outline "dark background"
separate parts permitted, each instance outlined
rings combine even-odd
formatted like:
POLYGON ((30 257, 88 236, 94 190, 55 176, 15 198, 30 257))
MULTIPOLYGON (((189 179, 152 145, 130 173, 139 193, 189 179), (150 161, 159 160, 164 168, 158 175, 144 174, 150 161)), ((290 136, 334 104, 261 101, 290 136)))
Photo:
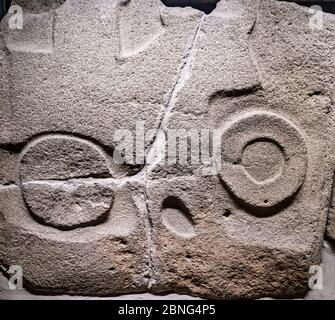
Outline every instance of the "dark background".
MULTIPOLYGON (((190 6, 197 9, 201 10, 208 14, 215 9, 216 5, 219 0, 161 0, 166 6, 173 7, 181 7, 190 6)), ((320 5, 325 12, 335 13, 335 0, 321 0, 317 1, 309 0, 311 1, 295 0, 285 0, 289 2, 294 2, 304 6, 320 5)), ((11 0, 0 0, 0 21, 8 10, 10 6, 11 0)), ((36 0, 39 1, 44 1, 42 0, 36 0)), ((35 0, 30 0, 33 1, 35 0)))
POLYGON ((0 19, 4 16, 6 12, 7 12, 11 2, 11 0, 0 0, 0 19))
MULTIPOLYGON (((220 0, 160 0, 167 6, 177 6, 181 7, 190 6, 197 9, 201 10, 208 14, 215 9, 216 5, 220 0)), ((317 1, 309 0, 311 1, 295 0, 283 0, 281 1, 294 2, 304 6, 318 5, 322 7, 323 11, 328 12, 335 13, 335 0, 321 0, 317 1)))

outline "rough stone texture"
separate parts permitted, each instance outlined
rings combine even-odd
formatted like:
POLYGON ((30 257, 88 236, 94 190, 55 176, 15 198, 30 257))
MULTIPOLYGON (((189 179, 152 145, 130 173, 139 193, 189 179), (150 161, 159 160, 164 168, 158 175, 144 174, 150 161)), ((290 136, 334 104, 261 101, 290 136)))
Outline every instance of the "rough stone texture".
POLYGON ((47 11, 58 8, 58 7, 62 5, 67 0, 33 0, 35 1, 27 0, 14 0, 14 3, 19 5, 23 7, 26 11, 27 10, 34 12, 40 12, 47 11))
MULTIPOLYGON (((184 177, 155 173, 155 180, 149 183, 149 208, 153 223, 153 237, 155 245, 155 286, 162 291, 173 288, 179 292, 189 292, 211 297, 252 297, 264 295, 289 295, 306 289, 305 275, 310 266, 318 263, 319 250, 324 230, 332 176, 332 159, 330 154, 332 129, 331 119, 333 63, 329 54, 334 42, 328 30, 322 35, 309 32, 306 9, 293 4, 277 3, 274 7, 270 2, 238 1, 221 1, 216 10, 202 22, 190 78, 181 91, 168 123, 168 128, 221 128, 223 138, 223 161, 219 178, 215 176, 204 178, 199 170, 190 169, 184 177), (286 163, 279 176, 275 179, 270 175, 262 182, 256 181, 263 169, 260 162, 258 169, 248 172, 248 167, 241 165, 244 147, 256 142, 255 152, 258 158, 258 148, 264 149, 264 142, 271 142, 273 147, 279 146, 282 151, 277 163, 284 157, 286 163), (196 233, 191 240, 176 233, 167 233, 161 215, 161 204, 165 198, 172 196, 180 200, 189 210, 196 233)), ((327 27, 333 28, 334 17, 329 15, 326 19, 327 27)), ((170 171, 162 166, 161 171, 170 171)))
MULTIPOLYGON (((54 293, 76 295, 109 296, 139 292, 187 294, 205 298, 243 298, 302 296, 308 289, 309 267, 320 263, 321 249, 326 226, 334 167, 333 146, 333 128, 335 20, 335 15, 325 13, 323 30, 310 29, 308 9, 295 4, 266 0, 221 0, 210 15, 191 8, 167 8, 158 0, 108 0, 22 1, 24 24, 23 31, 8 28, 8 15, 1 22, 0 54, 0 128, 0 262, 4 269, 12 265, 22 265, 27 287, 35 293, 54 293), (176 146, 180 147, 191 130, 216 130, 222 143, 219 154, 205 163, 192 163, 179 152, 173 156, 161 153, 165 146, 164 133, 168 136, 172 129, 183 130, 176 146), (143 122, 146 163, 135 163, 133 155, 139 156, 136 147, 130 155, 117 154, 126 162, 118 164, 114 161, 121 137, 115 137, 119 129, 137 133, 139 120, 143 122), (154 153, 161 155, 149 162, 154 153)), ((330 215, 328 231, 331 238, 333 222, 330 215)), ((124 141, 124 146, 131 147, 134 141, 124 141)))
POLYGON ((111 209, 113 202, 113 193, 111 189, 95 182, 52 182, 34 182, 25 184, 22 189, 24 198, 28 207, 37 220, 48 225, 61 228, 72 228, 96 223, 101 221, 106 213, 111 209))
MULTIPOLYGON (((192 296, 174 294, 160 295, 156 295, 148 293, 142 294, 123 295, 111 297, 96 297, 78 296, 56 295, 51 296, 45 295, 39 295, 33 294, 24 288, 19 290, 10 290, 8 286, 8 280, 0 274, 0 299, 13 300, 51 300, 98 300, 198 300, 199 298, 192 296)), ((335 281, 334 276, 335 254, 334 245, 326 241, 323 246, 321 265, 323 269, 323 289, 318 289, 310 290, 306 295, 302 295, 294 298, 300 300, 304 299, 307 300, 335 300, 335 281)), ((272 300, 272 298, 267 297, 265 298, 261 298, 261 300, 272 300)))

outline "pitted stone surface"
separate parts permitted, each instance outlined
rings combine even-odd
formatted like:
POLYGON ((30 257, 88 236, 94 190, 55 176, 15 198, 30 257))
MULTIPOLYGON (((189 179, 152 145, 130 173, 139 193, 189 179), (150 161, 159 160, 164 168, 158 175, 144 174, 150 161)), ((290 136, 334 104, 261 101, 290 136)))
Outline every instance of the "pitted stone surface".
MULTIPOLYGON (((35 293, 105 296, 143 292, 187 294, 204 298, 250 298, 295 296, 308 291, 309 267, 320 263, 321 248, 326 227, 334 168, 333 113, 335 67, 332 54, 335 44, 335 16, 324 13, 322 30, 311 30, 307 7, 277 1, 221 0, 214 11, 207 15, 196 9, 167 7, 159 0, 103 0, 31 1, 17 0, 23 8, 24 29, 18 30, 9 29, 9 14, 1 22, 0 53, 0 136, 0 260, 3 270, 12 265, 22 265, 27 286, 35 293), (191 132, 199 134, 198 146, 184 157, 180 148, 190 151, 191 132), (204 147, 211 149, 207 160, 190 163, 194 155, 206 156, 204 147), (133 137, 139 134, 139 122, 143 130, 142 151, 133 137), (176 148, 176 154, 164 153, 168 143, 176 148), (171 134, 179 129, 179 140, 171 141, 171 134), (145 160, 140 163, 135 162, 140 152, 145 160), (125 156, 120 145, 132 151, 125 156)), ((334 225, 332 209, 328 221, 328 236, 334 238, 334 225)))
POLYGON ((40 12, 49 11, 57 8, 66 2, 66 0, 32 0, 34 1, 28 0, 13 0, 11 5, 19 5, 25 10, 27 10, 35 12, 40 12))
POLYGON ((85 140, 70 136, 56 134, 58 135, 49 135, 36 139, 25 148, 21 157, 20 169, 21 179, 24 182, 34 180, 64 180, 73 178, 88 177, 112 177, 109 168, 109 162, 106 155, 103 150, 93 143, 85 140))
POLYGON ((22 188, 24 198, 33 215, 43 223, 60 228, 72 228, 89 224, 93 224, 102 219, 105 213, 112 208, 113 196, 112 190, 96 182, 91 181, 81 182, 74 182, 43 181, 41 182, 29 182, 24 184, 22 188))
MULTIPOLYGON (((102 296, 120 294, 128 292, 144 292, 147 287, 147 278, 150 271, 147 260, 148 251, 145 228, 144 218, 137 201, 143 192, 140 187, 126 185, 118 186, 111 182, 105 182, 107 190, 113 190, 114 196, 113 206, 106 219, 103 223, 93 224, 73 229, 63 230, 40 223, 28 212, 20 190, 16 187, 1 189, 0 199, 1 225, 1 234, 0 249, 2 261, 6 265, 20 265, 25 270, 24 275, 30 290, 36 293, 60 293, 102 296)), ((63 202, 57 202, 53 204, 59 206, 63 202)), ((65 211, 61 213, 69 215, 69 211, 65 211)))
POLYGON ((311 32, 308 23, 307 8, 292 4, 262 1, 221 1, 214 12, 205 18, 200 29, 189 77, 179 94, 167 124, 167 129, 218 129, 222 137, 222 162, 219 176, 204 177, 206 165, 183 167, 183 174, 175 171, 175 166, 161 162, 151 175, 155 180, 149 183, 148 191, 149 209, 153 224, 153 241, 155 245, 154 274, 154 287, 161 292, 173 287, 175 291, 210 297, 237 298, 267 295, 280 297, 308 290, 309 266, 319 264, 320 251, 328 209, 332 181, 333 161, 331 154, 333 129, 331 117, 332 110, 334 65, 328 54, 335 42, 328 30, 333 30, 334 16, 325 14, 325 31, 311 32), (244 163, 246 147, 261 142, 272 143, 277 149, 276 157, 270 160, 282 162, 275 174, 262 181, 255 178, 244 163), (168 228, 162 216, 162 203, 170 196, 180 198, 189 210, 196 236, 188 239, 168 228), (322 57, 322 62, 317 63, 317 56, 322 57), (291 270, 289 277, 283 270, 291 270), (313 42, 319 45, 311 50, 313 42))

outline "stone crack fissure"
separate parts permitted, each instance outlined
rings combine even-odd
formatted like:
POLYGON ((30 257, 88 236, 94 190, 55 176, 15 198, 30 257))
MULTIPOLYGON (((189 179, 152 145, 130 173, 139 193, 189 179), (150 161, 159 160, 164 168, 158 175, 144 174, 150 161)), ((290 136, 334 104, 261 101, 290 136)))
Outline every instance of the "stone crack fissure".
POLYGON ((161 160, 162 155, 164 155, 165 143, 165 138, 167 126, 172 111, 176 104, 177 95, 182 89, 185 85, 190 76, 196 48, 203 24, 205 19, 205 15, 203 15, 196 29, 192 44, 185 58, 183 66, 182 66, 179 74, 168 100, 166 109, 161 121, 158 131, 153 143, 148 152, 147 157, 150 161, 150 163, 145 173, 147 173, 153 170, 161 160))
POLYGON ((146 221, 147 242, 148 244, 148 261, 149 273, 148 290, 150 291, 155 281, 154 262, 153 264, 155 253, 155 247, 153 241, 153 227, 152 220, 150 215, 150 211, 148 203, 148 198, 146 185, 144 185, 143 191, 145 207, 146 221))
POLYGON ((89 175, 84 175, 75 177, 65 178, 56 178, 44 179, 28 180, 20 182, 23 184, 34 183, 41 183, 39 184, 46 183, 60 183, 65 182, 63 183, 70 182, 68 183, 75 182, 85 182, 94 181, 92 180, 99 182, 99 181, 103 182, 116 181, 118 180, 109 176, 111 175, 95 174, 97 175, 91 174, 87 174, 89 175))
MULTIPOLYGON (((152 218, 150 214, 148 191, 149 173, 159 164, 162 159, 161 155, 165 153, 165 137, 168 123, 172 112, 176 104, 178 94, 184 87, 186 83, 190 78, 196 49, 206 15, 203 14, 195 29, 194 35, 192 42, 184 56, 183 61, 179 69, 177 77, 173 87, 169 93, 166 107, 161 119, 156 135, 147 151, 145 164, 141 171, 134 175, 121 178, 113 178, 110 174, 106 173, 91 174, 68 178, 51 179, 28 181, 21 181, 17 184, 12 185, 21 187, 25 185, 34 184, 47 184, 54 185, 60 184, 93 183, 97 182, 102 183, 114 183, 120 186, 131 183, 141 186, 141 199, 136 195, 133 196, 139 201, 138 204, 144 216, 148 248, 148 260, 147 264, 149 269, 147 286, 150 292, 157 278, 157 273, 155 270, 155 250, 153 232, 153 225, 152 218)), ((3 186, 0 183, 0 188, 3 186)))
POLYGON ((185 64, 181 69, 179 76, 173 89, 168 102, 166 111, 163 118, 161 127, 166 128, 169 117, 176 103, 176 99, 178 94, 182 89, 185 86, 186 82, 190 77, 192 66, 194 60, 194 56, 196 49, 198 41, 205 18, 205 15, 203 15, 197 27, 191 48, 190 48, 185 60, 185 64))
POLYGON ((7 182, 9 183, 5 182, 7 183, 0 183, 0 189, 5 189, 13 187, 19 187, 19 185, 14 182, 7 182))
POLYGON ((137 177, 132 177, 133 180, 139 182, 143 185, 143 193, 145 204, 145 211, 147 223, 148 255, 149 260, 148 264, 150 269, 150 275, 148 285, 149 292, 150 291, 155 281, 155 269, 154 265, 155 253, 155 248, 153 238, 153 226, 151 216, 150 217, 149 198, 147 193, 148 181, 148 175, 160 162, 165 154, 165 136, 168 122, 171 113, 176 104, 177 95, 185 85, 190 76, 196 48, 201 31, 203 23, 205 19, 205 15, 203 15, 197 26, 192 44, 185 56, 184 63, 181 68, 173 89, 171 91, 164 114, 160 123, 159 128, 151 146, 147 152, 146 163, 147 161, 145 168, 139 173, 137 177))

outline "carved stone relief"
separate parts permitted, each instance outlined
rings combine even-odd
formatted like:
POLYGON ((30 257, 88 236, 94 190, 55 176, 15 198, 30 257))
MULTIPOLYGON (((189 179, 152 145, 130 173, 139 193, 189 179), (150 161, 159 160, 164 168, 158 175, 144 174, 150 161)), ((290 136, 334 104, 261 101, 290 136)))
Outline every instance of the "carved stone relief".
MULTIPOLYGON (((24 1, 14 2, 23 8, 24 29, 11 29, 8 24, 10 13, 1 21, 0 54, 0 125, 0 263, 5 268, 14 264, 22 266, 27 288, 35 293, 54 293, 78 295, 109 296, 142 292, 187 294, 207 298, 247 298, 292 296, 308 291, 309 267, 318 264, 327 221, 334 167, 333 142, 334 61, 331 53, 335 43, 335 15, 324 12, 323 30, 311 30, 306 7, 277 1, 223 0, 208 14, 190 7, 180 8, 166 6, 159 0, 108 0, 24 1), (203 162, 207 148, 209 158, 203 162), (187 155, 182 152, 183 141, 187 155)), ((334 220, 330 214, 328 228, 328 235, 334 239, 334 220)))

